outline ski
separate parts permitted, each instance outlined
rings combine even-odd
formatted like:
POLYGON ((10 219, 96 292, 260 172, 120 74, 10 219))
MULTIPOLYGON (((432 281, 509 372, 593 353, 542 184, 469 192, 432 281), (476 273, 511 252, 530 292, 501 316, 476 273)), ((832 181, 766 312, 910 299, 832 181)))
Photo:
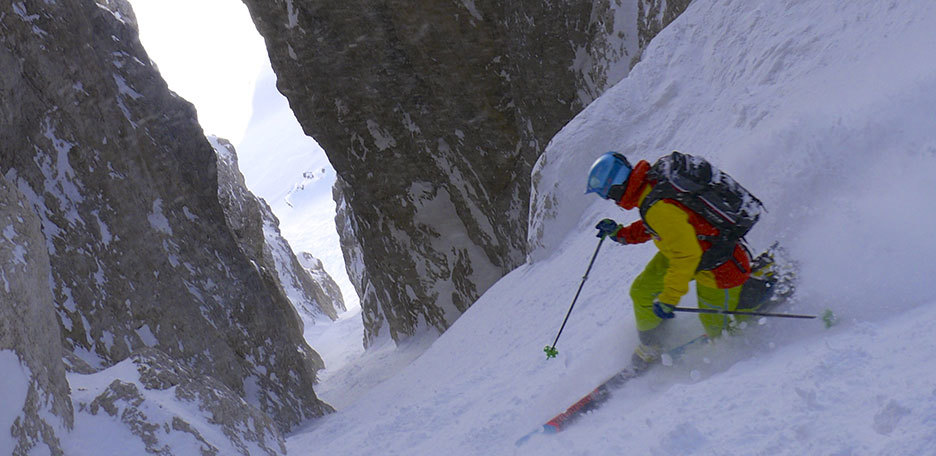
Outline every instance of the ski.
MULTIPOLYGON (((785 250, 776 242, 751 261, 751 279, 747 281, 741 291, 740 301, 746 305, 739 306, 739 310, 751 310, 763 314, 765 310, 773 310, 784 305, 795 293, 798 264, 790 259, 785 250)), ((520 446, 536 434, 554 434, 562 431, 583 415, 598 408, 609 399, 613 391, 621 387, 632 379, 640 376, 649 369, 637 370, 632 367, 627 367, 602 383, 564 411, 516 441, 516 445, 520 446)), ((680 358, 687 349, 694 345, 706 342, 710 339, 704 334, 667 351, 663 355, 666 365, 680 358)), ((834 325, 838 318, 829 309, 822 317, 827 327, 834 325)), ((807 316, 778 314, 795 318, 815 318, 815 316, 807 316)))
MULTIPOLYGON (((640 376, 649 369, 637 370, 629 366, 603 382, 597 387, 561 413, 555 416, 545 423, 517 440, 515 444, 519 446, 523 444, 536 434, 555 434, 565 429, 572 423, 585 414, 598 408, 609 399, 613 390, 620 388, 630 380, 640 376)), ((705 342, 709 340, 707 335, 704 334, 665 352, 671 359, 677 359, 691 346, 705 342)))

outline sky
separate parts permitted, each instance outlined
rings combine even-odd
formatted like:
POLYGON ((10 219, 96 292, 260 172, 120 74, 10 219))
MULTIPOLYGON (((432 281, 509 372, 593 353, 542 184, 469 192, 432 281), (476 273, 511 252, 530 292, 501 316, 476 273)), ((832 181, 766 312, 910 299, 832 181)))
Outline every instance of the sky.
POLYGON ((157 65, 170 88, 196 106, 199 119, 206 133, 225 138, 236 144, 242 140, 250 119, 254 92, 258 77, 270 66, 263 41, 250 19, 246 5, 236 0, 130 0, 139 24, 141 40, 150 57, 157 65))

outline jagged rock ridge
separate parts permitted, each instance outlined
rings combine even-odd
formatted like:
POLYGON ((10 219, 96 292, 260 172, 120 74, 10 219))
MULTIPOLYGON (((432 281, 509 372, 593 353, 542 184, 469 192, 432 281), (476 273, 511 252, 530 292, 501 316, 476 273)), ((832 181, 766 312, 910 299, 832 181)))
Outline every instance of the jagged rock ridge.
POLYGON ((336 310, 343 312, 347 311, 343 296, 339 286, 332 276, 325 271, 323 262, 308 252, 302 252, 298 258, 301 265, 312 278, 318 286, 315 291, 317 296, 316 301, 320 300, 333 303, 336 310))
POLYGON ((361 298, 366 346, 382 335, 400 339, 424 325, 444 330, 492 283, 525 260, 531 168, 549 139, 587 104, 627 74, 643 43, 686 7, 689 1, 637 0, 583 0, 568 2, 427 1, 423 2, 344 0, 244 0, 267 44, 280 88, 306 132, 322 145, 339 176, 339 226, 350 275, 361 298))

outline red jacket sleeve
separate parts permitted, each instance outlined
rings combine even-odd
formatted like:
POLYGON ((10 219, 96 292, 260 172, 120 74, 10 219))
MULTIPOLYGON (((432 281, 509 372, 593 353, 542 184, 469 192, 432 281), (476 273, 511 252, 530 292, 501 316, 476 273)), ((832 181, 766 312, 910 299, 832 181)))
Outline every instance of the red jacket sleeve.
POLYGON ((622 227, 615 235, 615 236, 619 242, 630 244, 637 244, 646 242, 652 239, 652 237, 646 229, 642 220, 639 220, 629 225, 622 227))

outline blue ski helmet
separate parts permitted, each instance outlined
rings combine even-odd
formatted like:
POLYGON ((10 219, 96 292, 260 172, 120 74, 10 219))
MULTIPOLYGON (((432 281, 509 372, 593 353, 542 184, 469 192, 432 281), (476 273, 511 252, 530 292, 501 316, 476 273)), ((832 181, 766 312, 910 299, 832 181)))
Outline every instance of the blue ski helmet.
POLYGON ((624 156, 618 153, 612 151, 604 154, 595 161, 591 167, 589 174, 586 193, 596 193, 607 199, 612 186, 623 185, 627 180, 630 174, 632 167, 624 156))

